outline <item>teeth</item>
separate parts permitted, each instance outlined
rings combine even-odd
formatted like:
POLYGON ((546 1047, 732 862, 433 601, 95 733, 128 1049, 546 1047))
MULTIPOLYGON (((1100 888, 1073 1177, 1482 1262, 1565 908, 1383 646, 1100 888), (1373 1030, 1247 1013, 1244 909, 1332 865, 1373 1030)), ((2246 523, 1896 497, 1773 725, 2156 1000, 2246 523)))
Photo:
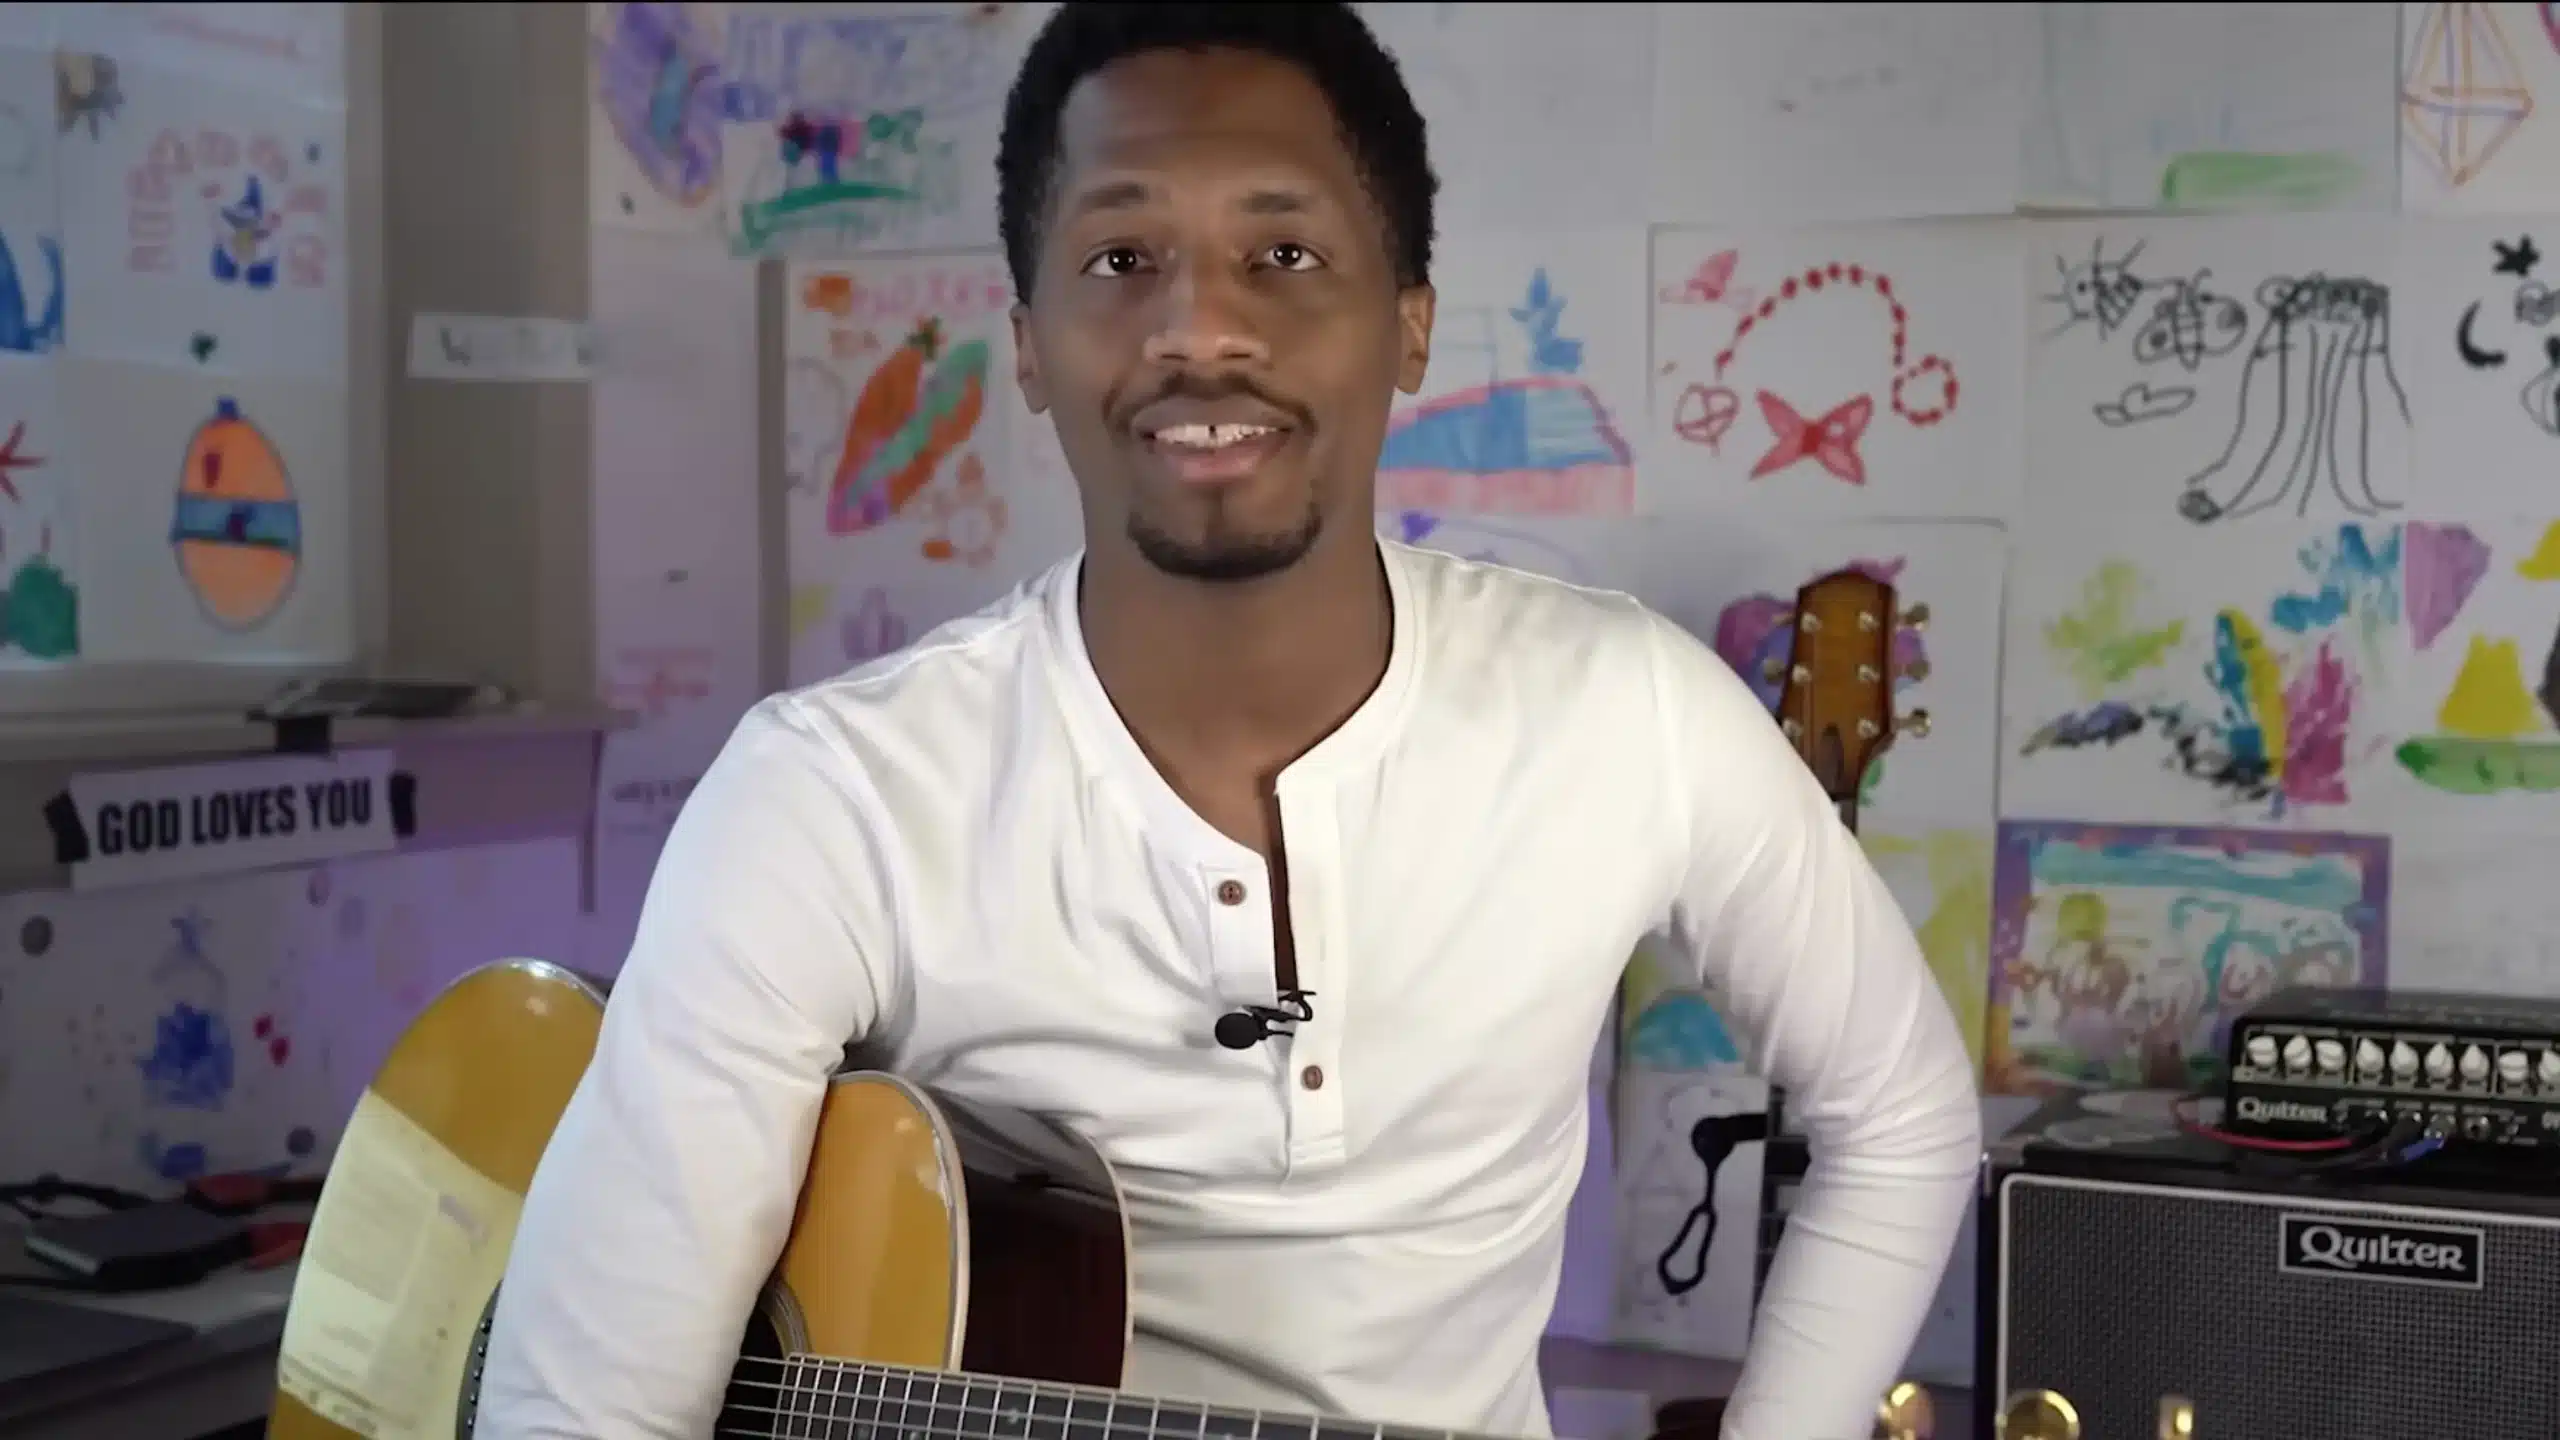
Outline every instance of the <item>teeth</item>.
POLYGON ((1158 442, 1187 448, 1216 449, 1271 433, 1271 427, 1247 424, 1184 424, 1166 427, 1156 433, 1158 442))

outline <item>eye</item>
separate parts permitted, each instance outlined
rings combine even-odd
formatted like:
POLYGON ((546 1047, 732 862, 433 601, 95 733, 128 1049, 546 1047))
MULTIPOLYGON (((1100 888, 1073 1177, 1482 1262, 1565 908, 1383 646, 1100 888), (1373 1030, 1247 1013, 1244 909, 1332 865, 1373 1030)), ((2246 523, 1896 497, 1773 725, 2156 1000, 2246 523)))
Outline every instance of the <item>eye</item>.
POLYGON ((1086 275, 1101 277, 1123 277, 1138 273, 1146 267, 1146 257, 1133 246, 1117 245, 1104 248, 1087 261, 1081 272, 1086 275))
POLYGON ((1268 263, 1285 271, 1306 271, 1323 268, 1322 260, 1305 247, 1294 242, 1280 242, 1266 248, 1265 255, 1268 263))

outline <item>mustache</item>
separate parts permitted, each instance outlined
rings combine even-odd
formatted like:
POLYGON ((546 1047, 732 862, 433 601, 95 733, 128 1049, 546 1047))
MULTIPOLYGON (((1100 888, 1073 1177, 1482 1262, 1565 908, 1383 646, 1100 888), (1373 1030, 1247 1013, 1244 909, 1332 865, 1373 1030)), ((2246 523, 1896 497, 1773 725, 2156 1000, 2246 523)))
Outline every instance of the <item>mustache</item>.
POLYGON ((1137 414, 1149 406, 1174 398, 1205 402, 1244 397, 1286 415, 1301 429, 1312 428, 1312 416, 1304 407, 1265 388, 1250 377, 1236 373, 1208 374, 1180 369, 1169 374, 1162 383, 1134 397, 1121 406, 1113 418, 1116 428, 1126 429, 1137 414))

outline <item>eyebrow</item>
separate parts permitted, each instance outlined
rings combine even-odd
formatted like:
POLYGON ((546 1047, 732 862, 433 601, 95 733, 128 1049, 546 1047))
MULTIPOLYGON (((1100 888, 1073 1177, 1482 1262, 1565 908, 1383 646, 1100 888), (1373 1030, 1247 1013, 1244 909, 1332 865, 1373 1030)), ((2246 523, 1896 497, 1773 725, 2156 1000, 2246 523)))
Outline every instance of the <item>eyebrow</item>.
MULTIPOLYGON (((1079 195, 1071 209, 1072 216, 1140 208, 1155 200, 1155 189, 1145 182, 1131 180, 1111 182, 1097 186, 1079 195)), ((1306 213, 1315 207, 1308 196, 1298 191, 1278 189, 1261 189, 1246 193, 1238 206, 1247 215, 1264 216, 1306 213)))

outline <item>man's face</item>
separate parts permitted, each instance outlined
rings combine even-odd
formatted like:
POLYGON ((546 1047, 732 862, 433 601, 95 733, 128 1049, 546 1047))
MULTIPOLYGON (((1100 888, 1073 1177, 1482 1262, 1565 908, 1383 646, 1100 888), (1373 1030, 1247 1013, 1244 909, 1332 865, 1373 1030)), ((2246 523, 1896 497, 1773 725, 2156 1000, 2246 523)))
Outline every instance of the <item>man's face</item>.
POLYGON ((1394 389, 1418 387, 1426 359, 1433 297, 1426 287, 1400 293, 1383 227, 1321 90, 1294 66, 1256 54, 1156 52, 1118 62, 1077 85, 1061 119, 1060 159, 1030 301, 1015 312, 1019 380, 1031 409, 1050 413, 1081 492, 1089 540, 1122 529, 1143 557, 1164 572, 1204 580, 1245 580, 1286 568, 1310 550, 1327 523, 1371 527, 1374 474, 1394 389))

